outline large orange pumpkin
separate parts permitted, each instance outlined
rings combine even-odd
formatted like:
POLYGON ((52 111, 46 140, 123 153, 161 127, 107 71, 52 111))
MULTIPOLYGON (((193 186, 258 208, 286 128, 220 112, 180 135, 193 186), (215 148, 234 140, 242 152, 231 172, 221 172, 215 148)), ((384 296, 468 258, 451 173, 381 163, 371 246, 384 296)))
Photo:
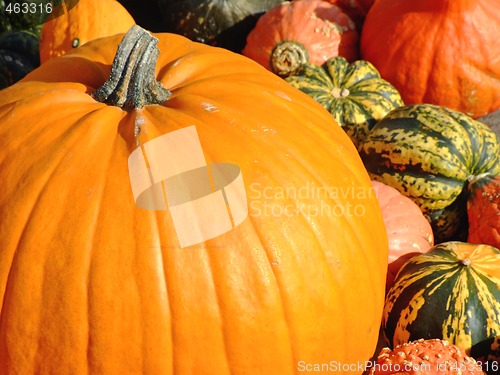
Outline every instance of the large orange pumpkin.
MULTIPOLYGON (((254 62, 238 54, 194 42, 174 34, 156 34, 160 52, 155 70, 155 39, 135 25, 128 35, 106 86, 116 49, 123 35, 96 40, 60 58, 51 59, 21 81, 3 91, 0 97, 1 138, 0 168, 0 374, 163 374, 216 374, 291 375, 313 364, 329 363, 350 364, 350 371, 338 370, 331 374, 361 374, 354 365, 370 358, 375 348, 383 306, 388 251, 383 219, 367 173, 351 141, 321 105, 254 62), (180 248, 172 211, 139 208, 135 203, 128 168, 130 153, 161 137, 195 126, 207 162, 231 162, 239 168, 247 195, 248 217, 234 228, 210 240, 180 248)), ((182 152, 184 143, 173 143, 173 153, 182 152)))
POLYGON ((426 0, 412 1, 390 0, 377 0, 370 9, 364 23, 361 36, 361 50, 362 58, 371 62, 378 70, 383 78, 389 81, 396 87, 407 104, 428 103, 444 106, 465 113, 474 118, 479 117, 500 108, 500 50, 498 39, 500 32, 500 16, 498 0, 426 0))

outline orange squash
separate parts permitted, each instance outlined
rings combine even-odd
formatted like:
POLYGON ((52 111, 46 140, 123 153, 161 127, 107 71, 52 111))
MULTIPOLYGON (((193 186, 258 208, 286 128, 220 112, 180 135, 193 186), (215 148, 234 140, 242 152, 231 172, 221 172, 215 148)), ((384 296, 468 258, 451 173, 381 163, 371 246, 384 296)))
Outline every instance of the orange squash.
POLYGON ((491 10, 499 8, 498 0, 421 0, 417 1, 377 0, 370 9, 365 20, 361 35, 361 52, 362 58, 369 61, 375 66, 382 76, 396 87, 407 104, 428 103, 447 107, 477 118, 500 108, 500 50, 498 39, 500 32, 500 12, 491 10))
POLYGON ((302 65, 307 62, 320 65, 330 58, 337 56, 344 56, 350 63, 358 57, 358 48, 359 36, 354 23, 351 19, 340 7, 322 0, 296 0, 289 2, 284 2, 270 9, 260 17, 254 29, 249 33, 246 44, 242 53, 282 77, 286 77, 297 73, 302 65))
POLYGON ((133 18, 125 8, 117 0, 78 0, 74 6, 69 8, 69 4, 73 5, 72 3, 62 2, 59 8, 54 8, 54 14, 62 14, 44 23, 41 30, 40 41, 40 59, 42 64, 50 58, 59 56, 92 40, 98 38, 126 32, 135 22, 133 18))
POLYGON ((468 229, 468 242, 478 244, 486 244, 500 249, 500 176, 487 173, 476 176, 471 176, 468 183, 467 213, 469 226, 468 229))
MULTIPOLYGON (((123 34, 95 40, 59 58, 52 59, 1 93, 0 106, 2 148, 0 163, 0 374, 183 374, 226 375, 240 373, 293 375, 301 365, 330 362, 355 363, 369 359, 375 349, 382 314, 387 263, 387 244, 382 215, 363 164, 350 139, 317 102, 242 55, 191 41, 176 34, 149 34, 135 25, 125 39, 112 63, 123 34), (196 129, 206 163, 228 162, 238 167, 246 193, 248 216, 224 234, 181 248, 173 209, 145 209, 137 206, 129 172, 130 156, 145 151, 148 143, 190 128, 196 129)), ((149 168, 182 164, 186 144, 182 140, 170 142, 173 159, 149 158, 149 168)), ((207 218, 192 229, 195 234, 213 223, 207 218)), ((362 374, 357 368, 332 374, 362 374)), ((208 217, 213 213, 205 208, 199 213, 208 217)), ((229 206, 235 197, 225 193, 229 206)), ((167 181, 162 182, 168 195, 167 181)), ((148 173, 143 176, 151 185, 148 173)))
POLYGON ((432 229, 430 224, 425 217, 417 204, 394 188, 381 182, 372 180, 372 184, 377 196, 382 212, 389 242, 389 260, 386 287, 386 291, 391 287, 398 272, 402 265, 410 258, 415 255, 427 252, 434 244, 434 238, 432 229))

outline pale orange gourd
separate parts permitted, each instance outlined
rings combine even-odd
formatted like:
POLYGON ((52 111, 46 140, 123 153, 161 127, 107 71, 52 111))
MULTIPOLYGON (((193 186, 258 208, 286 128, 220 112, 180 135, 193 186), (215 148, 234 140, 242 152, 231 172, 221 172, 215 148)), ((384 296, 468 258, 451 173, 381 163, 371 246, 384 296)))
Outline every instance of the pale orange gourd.
POLYGON ((417 204, 394 188, 383 183, 373 180, 372 184, 381 208, 387 233, 389 244, 389 251, 387 280, 386 287, 387 290, 391 287, 398 272, 402 265, 410 258, 415 255, 427 252, 434 244, 434 238, 432 229, 430 224, 425 217, 417 204))
MULTIPOLYGON (((132 75, 135 84, 151 87, 142 70, 152 66, 157 79, 171 94, 166 102, 144 101, 132 94, 136 107, 123 108, 98 101, 93 97, 109 76, 113 58, 123 34, 92 41, 60 58, 51 59, 18 83, 2 91, 0 106, 2 148, 0 158, 0 374, 77 374, 226 375, 238 373, 296 375, 300 363, 364 363, 374 352, 383 310, 387 244, 382 215, 363 164, 350 139, 321 105, 247 58, 225 50, 193 42, 174 34, 155 34, 160 52, 155 72, 154 39, 145 36, 149 56, 132 75), (208 162, 232 162, 240 168, 247 192, 249 216, 233 230, 197 245, 180 249, 170 212, 139 209, 132 196, 127 163, 131 152, 152 139, 194 124, 208 162)), ((356 367, 348 372, 338 371, 331 374, 362 374, 356 367)), ((116 77, 131 78, 118 68, 116 77)), ((125 64, 130 69, 137 55, 125 64)), ((115 92, 122 99, 125 90, 115 92)))
POLYGON ((42 64, 50 58, 59 56, 92 40, 99 38, 125 32, 136 23, 133 18, 125 8, 116 0, 78 0, 74 6, 67 10, 67 2, 62 2, 59 8, 54 8, 54 14, 62 14, 46 22, 42 27, 40 37, 40 59, 42 64))

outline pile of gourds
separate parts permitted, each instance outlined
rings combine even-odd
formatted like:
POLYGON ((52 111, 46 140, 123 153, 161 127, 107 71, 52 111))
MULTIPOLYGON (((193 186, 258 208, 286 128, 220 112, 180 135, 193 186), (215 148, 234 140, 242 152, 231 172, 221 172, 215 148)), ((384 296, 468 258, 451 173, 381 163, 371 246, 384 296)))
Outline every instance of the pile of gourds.
MULTIPOLYGON (((463 374, 499 373, 500 364, 500 145, 498 136, 479 118, 500 109, 500 16, 491 10, 496 0, 306 0, 282 1, 148 0, 140 7, 133 1, 64 1, 44 20, 11 13, 10 22, 0 21, 0 140, 0 374, 293 374, 310 371, 338 374, 391 374, 379 370, 384 364, 397 372, 399 364, 411 375, 423 369, 407 365, 413 360, 431 369, 423 374, 437 374, 443 363, 462 366, 463 374), (184 249, 178 241, 174 210, 142 210, 134 202, 129 173, 131 152, 141 148, 150 174, 144 178, 169 197, 167 180, 153 180, 153 161, 146 158, 147 142, 190 126, 195 126, 207 165, 227 160, 240 168, 247 194, 249 217, 223 234, 184 249), (387 346, 369 367, 367 361, 380 350, 377 341, 387 346), (273 208, 270 215, 261 214, 262 205, 273 208)), ((183 155, 183 139, 169 152, 183 155)), ((222 200, 229 207, 232 195, 225 190, 222 200)), ((207 212, 202 227, 211 223, 212 213, 207 212)))

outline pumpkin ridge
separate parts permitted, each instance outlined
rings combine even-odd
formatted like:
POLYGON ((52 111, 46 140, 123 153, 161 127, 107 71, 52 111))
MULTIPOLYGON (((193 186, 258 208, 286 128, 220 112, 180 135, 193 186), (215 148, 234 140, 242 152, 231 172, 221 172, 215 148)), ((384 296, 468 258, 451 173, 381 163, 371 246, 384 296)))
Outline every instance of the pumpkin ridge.
MULTIPOLYGON (((276 280, 276 288, 281 298, 281 304, 283 311, 284 317, 283 315, 283 320, 290 331, 289 336, 293 337, 291 333, 291 328, 292 324, 290 318, 287 313, 288 309, 285 308, 286 306, 284 299, 284 291, 287 288, 282 285, 286 284, 283 281, 277 282, 283 278, 277 276, 274 268, 270 267, 269 268, 273 273, 276 280)), ((265 245, 262 249, 268 260, 268 264, 271 265, 271 257, 269 251, 272 246, 265 245)), ((260 243, 265 244, 268 242, 264 240, 265 236, 256 230, 259 226, 252 225, 253 230, 260 239, 260 243)), ((178 97, 176 97, 176 93, 174 89, 172 99, 168 101, 167 106, 174 103, 175 101, 181 99, 178 97)), ((299 161, 299 164, 294 167, 296 170, 302 164, 304 172, 310 173, 310 168, 306 166, 299 161)), ((213 157, 211 155, 204 150, 205 157, 207 161, 217 160, 213 157)), ((207 101, 211 100, 217 106, 218 106, 217 102, 212 99, 213 98, 203 97, 203 100, 207 101)), ((277 156, 271 163, 275 166, 279 165, 276 159, 282 159, 277 156)), ((295 353, 297 349, 293 348, 293 343, 291 343, 292 352, 295 353)), ((252 215, 247 218, 254 222, 252 215)), ((273 144, 273 140, 269 139, 270 146, 273 144)), ((280 184, 278 183, 270 185, 274 186, 278 186, 280 184)), ((283 159, 282 158, 283 162, 288 162, 288 159, 283 159)), ((316 145, 324 148, 323 144, 316 145)), ((198 122, 193 117, 193 120, 195 123, 198 122)), ((313 230, 314 226, 309 225, 313 230)), ((326 248, 322 244, 322 249, 326 248)), ((293 358, 297 357, 294 353, 293 358)), ((273 174, 271 173, 268 175, 273 176, 273 174)), ((298 156, 295 160, 299 160, 298 156)), ((322 184, 317 183, 318 186, 322 184)), ((272 156, 268 155, 268 158, 272 156)), ((214 285, 218 285, 215 282, 214 285)), ((221 317, 224 315, 221 313, 221 317)), ((221 319, 223 323, 224 319, 221 319)), ((230 129, 232 130, 234 128, 229 128, 230 129)), ((301 214, 304 218, 307 219, 301 214)))
MULTIPOLYGON (((57 168, 64 161, 65 154, 61 147, 53 153, 55 159, 58 154, 62 154, 56 164, 51 171, 45 171, 43 178, 45 181, 40 183, 42 187, 33 199, 33 202, 30 207, 23 210, 23 214, 28 218, 31 217, 33 210, 48 182, 56 172, 57 168)), ((42 160, 42 155, 40 155, 40 159, 36 160, 31 167, 33 169, 37 168, 41 164, 45 164, 47 158, 50 154, 45 153, 42 160)), ((19 238, 15 242, 20 242, 22 239, 27 228, 29 220, 27 219, 24 223, 23 228, 19 234, 19 238)), ((12 258, 7 262, 12 265, 17 255, 17 246, 12 253, 12 258)), ((43 131, 33 132, 30 135, 30 139, 35 139, 45 131, 43 131)), ((5 113, 1 115, 3 117, 19 109, 19 108, 12 107, 5 113)), ((9 146, 17 150, 20 146, 9 141, 9 146)), ((64 131, 59 137, 66 136, 68 132, 64 131)), ((0 156, 6 156, 7 158, 8 152, 0 154, 0 156)), ((2 165, 5 161, 4 157, 0 162, 2 165)), ((9 192, 10 196, 16 192, 9 192)), ((40 97, 39 93, 37 93, 36 97, 40 97)), ((43 109, 39 110, 43 113, 43 109)), ((10 233, 11 237, 14 233, 10 233)), ((18 191, 20 188, 18 185, 18 191)))
MULTIPOLYGON (((222 300, 223 302, 223 297, 220 295, 223 293, 218 285, 220 284, 216 279, 214 271, 216 268, 214 265, 215 263, 210 251, 206 248, 198 251, 203 251, 206 253, 207 261, 209 265, 207 272, 209 272, 211 277, 214 293, 216 299, 215 304, 217 307, 217 312, 218 318, 220 325, 220 329, 222 340, 221 340, 223 348, 225 359, 228 364, 227 374, 229 375, 230 373, 229 369, 233 367, 232 362, 231 353, 228 342, 230 341, 227 331, 227 322, 226 324, 227 317, 224 310, 222 300)), ((175 335, 172 335, 173 341, 174 339, 175 335)), ((175 345, 171 346, 176 350, 175 349, 175 345)))
MULTIPOLYGON (((45 180, 37 194, 29 214, 29 219, 25 223, 20 237, 18 241, 18 245, 14 251, 14 256, 10 262, 12 268, 19 256, 24 257, 26 252, 29 251, 23 243, 28 231, 32 231, 34 226, 31 222, 38 217, 38 213, 43 205, 38 204, 43 198, 44 200, 53 179, 61 169, 62 165, 67 161, 67 150, 73 148, 77 142, 81 140, 80 135, 89 133, 85 129, 89 122, 93 123, 93 118, 102 116, 101 108, 97 108, 87 113, 80 119, 74 123, 72 127, 67 129, 57 136, 51 143, 57 145, 59 140, 72 136, 73 142, 69 144, 65 143, 54 151, 53 157, 58 159, 55 164, 48 164, 53 167, 52 170, 45 173, 45 180), (24 252, 19 252, 23 249, 24 247, 24 252)), ((32 341, 39 347, 31 352, 34 359, 33 367, 34 365, 33 373, 37 372, 36 369, 41 369, 38 363, 43 362, 43 351, 39 350, 42 339, 38 338, 32 341)), ((46 278, 51 273, 45 270, 42 273, 42 284, 44 285, 50 281, 46 278)), ((44 268, 54 268, 53 259, 47 258, 45 262, 44 268)), ((8 297, 11 283, 7 281, 4 297, 4 299, 8 297)), ((42 301, 50 301, 50 298, 44 297, 43 291, 48 289, 41 287, 42 293, 39 297, 42 301)), ((39 321, 43 321, 47 311, 42 311, 39 315, 39 321)), ((94 207, 94 218, 99 212, 99 207, 94 207)), ((90 248, 80 252, 81 254, 93 250, 90 248)), ((55 220, 63 220, 62 214, 55 220)), ((41 160, 35 163, 37 165, 45 161, 41 160)), ((7 279, 10 280, 10 271, 7 279)), ((112 150, 108 153, 112 156, 112 150)), ((53 250, 47 250, 49 254, 53 250)), ((38 336, 42 335, 40 330, 38 336)), ((7 311, 2 308, 2 312, 7 311)), ((49 155, 46 152, 45 156, 49 155)))
MULTIPOLYGON (((58 169, 65 160, 67 156, 67 151, 78 142, 79 138, 74 134, 80 132, 85 133, 84 129, 79 131, 79 126, 84 127, 85 123, 88 119, 89 116, 97 115, 103 108, 95 108, 83 114, 80 120, 70 128, 66 129, 55 138, 53 139, 52 143, 57 144, 62 139, 69 137, 72 132, 74 140, 71 144, 66 144, 62 145, 56 150, 54 150, 53 157, 56 161, 51 171, 46 171, 45 174, 47 175, 33 203, 33 207, 35 207, 40 197, 44 192, 47 186, 50 181, 58 171, 58 169), (58 153, 60 157, 57 157, 58 153)), ((34 168, 40 164, 45 162, 48 154, 44 154, 44 159, 41 158, 34 162, 31 168, 34 168)), ((33 134, 33 137, 36 137, 40 134, 33 134)), ((29 224, 26 221, 25 227, 29 224)), ((13 107, 11 111, 16 110, 13 107)), ((29 216, 31 216, 32 212, 31 210, 29 216)))

